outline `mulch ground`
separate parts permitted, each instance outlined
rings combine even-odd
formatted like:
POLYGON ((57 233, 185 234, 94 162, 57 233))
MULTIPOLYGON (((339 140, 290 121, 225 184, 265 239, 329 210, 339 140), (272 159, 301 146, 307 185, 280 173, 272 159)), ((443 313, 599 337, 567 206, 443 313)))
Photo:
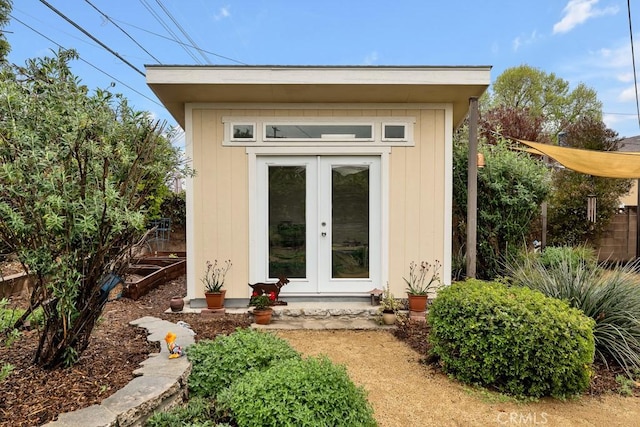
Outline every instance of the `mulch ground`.
MULTIPOLYGON (((184 296, 186 292, 186 281, 184 276, 163 285, 137 300, 121 299, 107 303, 100 322, 94 332, 89 346, 76 365, 71 368, 46 371, 31 365, 38 338, 37 331, 23 331, 21 338, 9 347, 0 346, 0 362, 13 364, 14 369, 10 376, 0 384, 0 426, 34 426, 43 424, 55 419, 58 414, 97 404, 133 379, 133 372, 149 354, 160 351, 158 346, 147 342, 145 330, 129 325, 130 321, 145 316, 154 316, 174 322, 182 320, 190 324, 196 335, 196 340, 213 339, 218 335, 231 333, 238 327, 247 327, 251 321, 249 315, 227 315, 223 317, 205 317, 195 314, 165 314, 172 296, 184 296)), ((424 322, 407 321, 394 330, 393 334, 418 352, 426 363, 428 327, 424 322)), ((597 394, 617 390, 619 386, 615 380, 616 372, 597 366, 589 394, 597 394)), ((17 297, 12 303, 19 305, 22 301, 17 297)), ((640 396, 640 390, 636 388, 634 393, 640 396)))

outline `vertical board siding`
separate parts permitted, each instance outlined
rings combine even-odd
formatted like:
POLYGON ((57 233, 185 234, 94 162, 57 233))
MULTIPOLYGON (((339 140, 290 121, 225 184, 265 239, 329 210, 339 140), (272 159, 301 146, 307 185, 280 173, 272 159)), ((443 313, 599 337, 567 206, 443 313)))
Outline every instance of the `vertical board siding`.
POLYGON ((388 282, 397 297, 403 296, 405 286, 402 278, 408 276, 409 262, 444 260, 445 239, 450 230, 443 230, 445 194, 445 110, 362 109, 285 109, 281 110, 241 109, 219 110, 200 108, 192 110, 193 158, 197 175, 192 180, 194 199, 192 204, 194 229, 192 233, 195 253, 189 255, 195 264, 190 271, 195 271, 195 277, 188 277, 189 294, 201 299, 204 294, 201 278, 207 261, 231 259, 234 265, 227 278, 226 290, 229 298, 248 298, 249 252, 249 201, 248 162, 245 147, 222 146, 223 133, 222 116, 266 117, 280 116, 295 117, 312 117, 409 116, 417 118, 414 128, 415 147, 392 147, 389 159, 389 223, 382 226, 389 227, 388 269, 389 273, 388 282))
POLYGON ((390 236, 389 283, 393 292, 398 296, 404 293, 405 285, 403 277, 408 277, 409 262, 444 260, 446 255, 443 251, 447 230, 443 230, 445 194, 444 185, 445 175, 444 110, 409 110, 398 114, 417 117, 414 131, 415 147, 393 147, 390 162, 390 236))

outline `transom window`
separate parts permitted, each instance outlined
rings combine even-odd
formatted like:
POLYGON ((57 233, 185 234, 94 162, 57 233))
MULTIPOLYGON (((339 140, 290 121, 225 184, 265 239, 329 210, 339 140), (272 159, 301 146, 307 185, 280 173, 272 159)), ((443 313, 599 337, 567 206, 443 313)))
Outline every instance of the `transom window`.
POLYGON ((413 145, 413 126, 416 120, 412 117, 373 117, 369 118, 363 117, 354 118, 344 117, 320 118, 264 117, 258 118, 224 117, 224 145, 239 145, 243 146, 254 145, 284 146, 329 145, 406 145, 413 145))
POLYGON ((373 136, 373 124, 364 125, 346 124, 342 125, 326 124, 277 124, 265 123, 265 139, 292 139, 296 140, 317 139, 332 139, 355 140, 372 140, 373 136))

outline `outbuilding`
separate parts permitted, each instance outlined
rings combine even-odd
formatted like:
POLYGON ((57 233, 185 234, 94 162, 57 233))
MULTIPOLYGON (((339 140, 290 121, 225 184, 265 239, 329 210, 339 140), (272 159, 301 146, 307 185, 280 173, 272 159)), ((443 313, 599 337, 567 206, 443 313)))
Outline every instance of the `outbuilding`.
POLYGON ((208 262, 232 260, 233 266, 226 278, 227 304, 245 305, 251 293, 247 283, 274 282, 284 275, 291 281, 280 293, 288 298, 339 298, 369 297, 369 290, 389 285, 396 296, 403 296, 410 261, 441 261, 443 282, 451 282, 452 202, 452 141, 454 129, 462 123, 468 111, 470 98, 480 97, 490 84, 490 66, 404 66, 157 66, 147 66, 147 83, 185 131, 186 153, 197 173, 187 181, 187 297, 193 303, 205 297, 201 280, 208 262))

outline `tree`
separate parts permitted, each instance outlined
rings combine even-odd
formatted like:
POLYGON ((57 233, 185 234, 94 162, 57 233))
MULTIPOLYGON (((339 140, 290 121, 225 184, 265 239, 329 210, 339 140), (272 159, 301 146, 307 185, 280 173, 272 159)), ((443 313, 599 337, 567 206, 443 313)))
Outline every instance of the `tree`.
POLYGON ((548 73, 527 65, 522 65, 508 69, 495 79, 488 104, 489 108, 504 107, 519 109, 527 109, 533 117, 541 117, 544 123, 543 128, 547 134, 554 136, 569 124, 581 118, 588 117, 596 119, 602 119, 602 104, 597 98, 597 92, 581 83, 570 91, 569 82, 558 77, 553 73, 548 73))
MULTIPOLYGON (((557 245, 577 245, 595 241, 602 233, 606 229, 618 208, 620 197, 629 192, 633 181, 626 179, 616 179, 591 176, 565 169, 554 171, 553 178, 553 186, 554 190, 549 201, 548 220, 548 242, 557 245), (597 215, 595 224, 587 220, 587 199, 588 195, 595 195, 597 202, 597 215)), ((617 151, 621 140, 616 132, 606 127, 602 121, 586 117, 571 124, 565 128, 565 140, 567 145, 571 147, 602 151, 617 151)))
POLYGON ((178 160, 177 151, 162 134, 162 126, 152 120, 148 114, 134 111, 121 96, 97 89, 92 95, 70 71, 68 62, 77 57, 74 51, 60 51, 55 57, 28 61, 25 67, 4 67, 0 103, 0 238, 14 250, 25 269, 36 278, 30 298, 30 308, 24 317, 37 307, 42 307, 45 320, 34 362, 47 368, 73 363, 87 346, 91 332, 108 295, 109 288, 127 265, 127 249, 140 238, 145 227, 145 213, 154 196, 163 186, 178 160))
POLYGON ((525 140, 542 142, 545 137, 543 130, 543 118, 540 116, 533 116, 528 108, 520 108, 505 106, 496 106, 486 112, 479 121, 479 129, 483 137, 491 144, 497 143, 502 137, 501 135, 525 140))
POLYGON ((8 54, 10 50, 10 46, 2 30, 9 22, 9 16, 11 12, 12 8, 12 0, 0 0, 0 63, 5 62, 8 54))
MULTIPOLYGON (((486 156, 486 166, 478 171, 477 262, 477 274, 479 278, 491 279, 501 274, 501 263, 512 250, 519 250, 527 240, 531 233, 531 228, 538 216, 540 203, 545 199, 550 189, 550 179, 549 172, 545 166, 525 153, 511 150, 504 138, 499 138, 494 145, 481 143, 478 150, 486 156)), ((461 253, 466 241, 466 219, 467 200, 468 138, 463 130, 457 133, 454 139, 453 174, 454 251, 461 253)), ((455 268, 462 269, 462 260, 459 256, 455 268)))

